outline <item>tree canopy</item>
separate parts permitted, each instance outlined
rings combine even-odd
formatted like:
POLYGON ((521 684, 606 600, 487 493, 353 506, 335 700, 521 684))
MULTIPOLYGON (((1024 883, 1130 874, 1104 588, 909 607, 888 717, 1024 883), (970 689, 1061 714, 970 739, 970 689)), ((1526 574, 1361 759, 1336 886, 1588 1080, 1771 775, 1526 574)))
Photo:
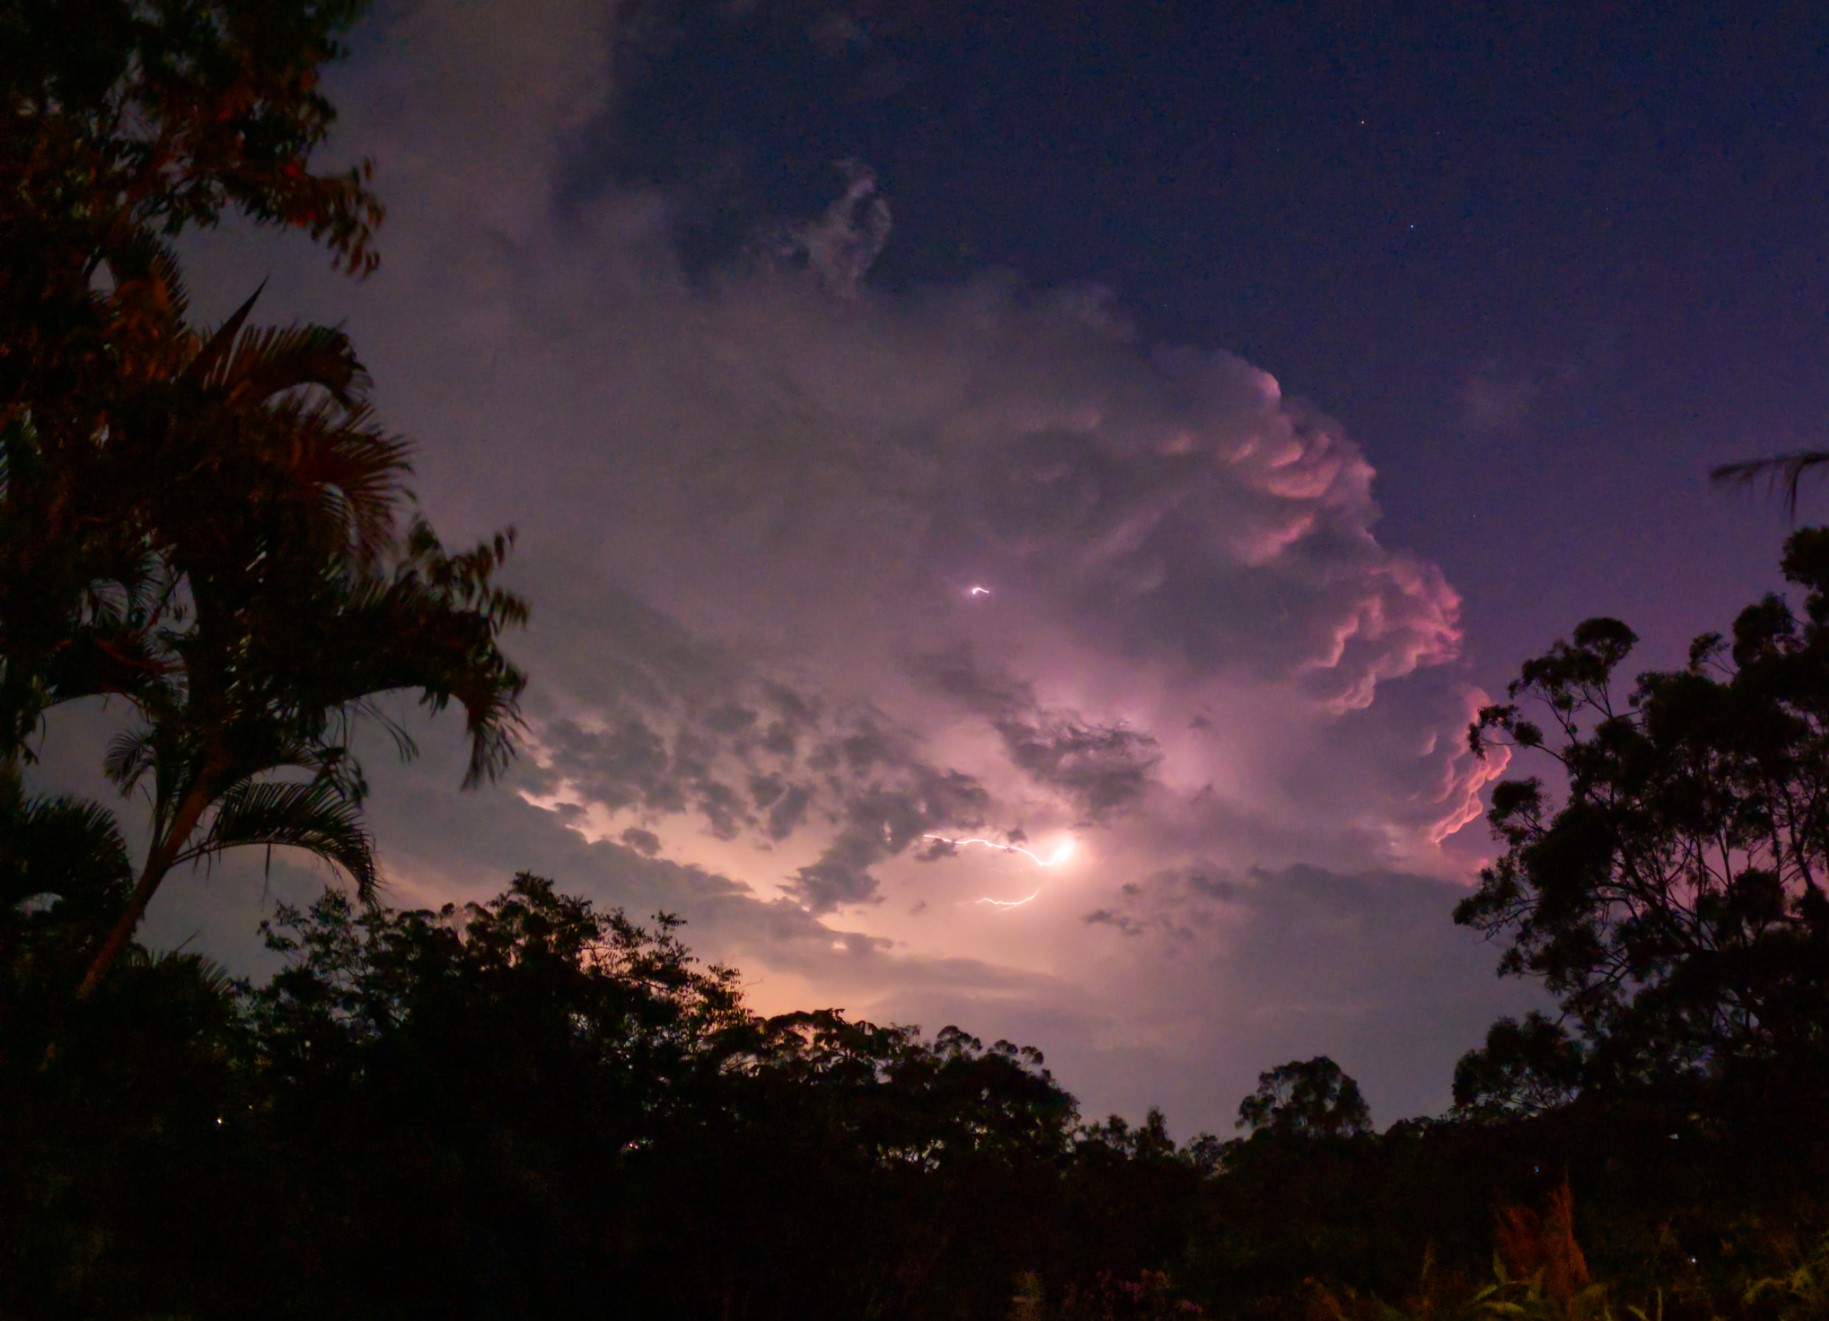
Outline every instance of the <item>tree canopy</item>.
POLYGON ((1810 528, 1791 537, 1783 560, 1784 575, 1804 593, 1799 611, 1775 594, 1741 612, 1730 637, 1708 634, 1694 641, 1686 667, 1620 679, 1637 637, 1618 620, 1592 619, 1521 672, 1507 703, 1484 709, 1470 735, 1476 752, 1498 741, 1547 758, 1558 775, 1507 779, 1493 789, 1491 820, 1505 850, 1455 918, 1504 942, 1502 971, 1541 978, 1557 1001, 1563 1026, 1585 1043, 1579 1058, 1551 1039, 1557 1029, 1537 1019, 1516 1040, 1493 1043, 1516 1059, 1525 1047, 1564 1073, 1577 1063, 1588 1078, 1616 1083, 1709 1075, 1762 1063, 1821 1073, 1829 1008, 1829 906, 1823 888, 1829 857, 1829 531, 1810 528))
POLYGON ((1239 1104, 1237 1127, 1276 1136, 1311 1138, 1347 1137, 1371 1131, 1371 1114, 1356 1082, 1326 1055, 1303 1061, 1292 1061, 1260 1074, 1256 1091, 1239 1104))

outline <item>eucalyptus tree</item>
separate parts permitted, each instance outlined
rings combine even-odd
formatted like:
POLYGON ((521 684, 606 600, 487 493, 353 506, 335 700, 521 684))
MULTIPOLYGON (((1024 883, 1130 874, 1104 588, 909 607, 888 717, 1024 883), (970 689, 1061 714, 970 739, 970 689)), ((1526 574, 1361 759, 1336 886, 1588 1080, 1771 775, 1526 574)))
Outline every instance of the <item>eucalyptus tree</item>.
POLYGON ((1356 1082, 1327 1056, 1321 1056, 1305 1061, 1293 1061, 1260 1073, 1256 1090, 1240 1103, 1236 1127, 1275 1137, 1330 1138, 1351 1136, 1372 1132, 1370 1111, 1356 1082))
POLYGON ((1528 1041, 1499 1042, 1510 1068, 1534 1058, 1557 1061, 1552 1090, 1569 1091, 1574 1067, 1589 1081, 1624 1082, 1713 1077, 1752 1065, 1821 1075, 1829 1065, 1829 651, 1829 529, 1794 533, 1784 553, 1783 573, 1803 594, 1799 609, 1774 594, 1741 612, 1730 639, 1711 633, 1695 640, 1686 667, 1621 679, 1637 637, 1618 620, 1593 619, 1523 669, 1506 702, 1483 709, 1469 734, 1476 752, 1498 742, 1544 759, 1552 776, 1511 777, 1494 787, 1490 820, 1505 851, 1456 910, 1456 920, 1503 942, 1501 973, 1538 977, 1559 1003, 1560 1018, 1531 1023, 1528 1041))

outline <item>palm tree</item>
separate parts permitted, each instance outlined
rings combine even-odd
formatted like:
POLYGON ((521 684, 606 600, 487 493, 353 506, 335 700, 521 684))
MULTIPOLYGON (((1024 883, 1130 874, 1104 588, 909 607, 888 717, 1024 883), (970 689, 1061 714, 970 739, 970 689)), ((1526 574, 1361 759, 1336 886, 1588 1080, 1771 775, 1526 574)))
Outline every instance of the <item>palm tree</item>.
MULTIPOLYGON (((524 604, 493 583, 512 541, 505 533, 464 554, 449 554, 420 518, 401 528, 409 447, 374 424, 366 396, 369 383, 345 336, 326 327, 248 328, 252 297, 213 335, 192 332, 175 263, 163 250, 142 248, 116 258, 113 300, 122 330, 111 387, 90 418, 68 417, 57 446, 38 445, 28 426, 14 426, 0 471, 0 566, 17 569, 0 595, 13 729, 55 703, 105 693, 126 699, 135 719, 110 750, 105 769, 123 790, 149 790, 153 836, 130 893, 84 975, 79 994, 87 999, 128 942, 153 895, 171 869, 243 845, 303 847, 347 873, 366 898, 376 882, 372 843, 361 824, 362 776, 346 745, 354 721, 381 716, 374 697, 410 689, 435 711, 455 701, 464 708, 472 749, 466 787, 493 776, 510 756, 523 677, 499 649, 500 632, 525 620, 524 604), (18 586, 53 575, 82 588, 57 612, 18 586)), ((404 756, 413 748, 400 727, 388 721, 404 756)))
POLYGON ((368 572, 353 581, 326 574, 315 594, 271 593, 271 584, 256 584, 250 607, 233 613, 234 630, 225 638, 208 630, 213 617, 199 607, 196 627, 181 640, 185 663, 135 694, 139 725, 116 739, 105 768, 124 790, 151 780, 153 838, 132 892, 84 977, 79 994, 87 998, 124 947, 160 883, 172 869, 243 845, 296 847, 311 852, 349 874, 363 899, 371 899, 377 879, 371 839, 362 825, 363 774, 346 745, 354 721, 366 717, 388 722, 403 756, 413 755, 411 740, 371 700, 381 693, 408 689, 435 712, 454 701, 464 708, 471 748, 465 788, 495 776, 511 754, 523 677, 497 647, 501 630, 526 618, 521 601, 489 583, 510 545, 505 536, 460 556, 446 554, 423 523, 415 523, 403 558, 390 574, 368 572), (271 778, 289 769, 308 773, 304 781, 271 778))
POLYGON ((147 650, 158 631, 188 607, 210 564, 284 509, 285 537, 305 540, 329 559, 365 568, 390 549, 407 467, 407 445, 374 426, 364 397, 369 384, 345 335, 323 327, 247 330, 252 297, 213 336, 199 336, 187 326, 188 302, 175 260, 161 244, 130 241, 107 255, 113 288, 97 299, 100 330, 77 360, 52 373, 63 387, 0 413, 0 757, 30 756, 28 738, 41 714, 57 703, 99 694, 126 693, 159 673, 160 661, 147 650))
MULTIPOLYGON (((463 706, 472 742, 467 785, 496 773, 509 753, 522 677, 498 648, 500 631, 523 620, 522 603, 493 584, 508 538, 450 555, 422 522, 403 518, 408 447, 373 423, 363 371, 344 335, 327 328, 249 329, 253 298, 212 336, 192 333, 176 262, 161 240, 229 213, 306 232, 355 275, 371 270, 379 208, 366 169, 314 171, 310 158, 336 118, 316 71, 337 55, 360 0, 262 5, 156 0, 136 5, 0 5, 10 60, 0 60, 0 427, 0 777, 17 776, 45 712, 60 702, 106 694, 126 700, 134 717, 106 762, 120 786, 148 790, 154 827, 146 856, 111 893, 113 926, 89 963, 82 994, 92 993, 170 869, 244 843, 293 844, 332 860, 365 892, 374 886, 373 849, 360 823, 362 776, 345 749, 351 722, 376 714, 375 695, 405 688, 433 708, 463 706), (80 18, 87 40, 72 44, 59 35, 80 18)), ((0 814, 0 862, 23 846, 24 816, 0 814)))

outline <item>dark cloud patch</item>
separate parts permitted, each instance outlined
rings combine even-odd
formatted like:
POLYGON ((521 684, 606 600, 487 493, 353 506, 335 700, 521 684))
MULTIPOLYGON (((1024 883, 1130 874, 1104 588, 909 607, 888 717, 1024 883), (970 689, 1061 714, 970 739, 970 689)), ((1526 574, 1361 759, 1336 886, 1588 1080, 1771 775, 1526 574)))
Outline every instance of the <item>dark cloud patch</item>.
POLYGON ((1135 804, 1151 786, 1151 773, 1162 757, 1155 739, 1124 727, 1091 725, 1057 713, 1046 713, 1033 722, 1011 717, 998 721, 995 725, 1013 762, 1039 783, 1061 791, 1073 800, 1088 823, 1104 822, 1135 804))
POLYGON ((1037 703, 1031 686, 1000 670, 981 666, 970 647, 962 642, 947 648, 914 656, 907 663, 908 672, 922 687, 969 711, 995 719, 1015 710, 1032 710, 1037 703))
POLYGON ((753 824, 755 819, 745 808, 736 790, 722 781, 707 780, 698 784, 697 806, 705 819, 709 830, 717 838, 728 840, 736 839, 745 826, 753 824))
POLYGON ((909 674, 924 688, 991 722, 1013 764, 1037 783, 1067 796, 1081 815, 1083 824, 1105 822, 1135 806, 1151 788, 1153 771, 1161 760, 1161 749, 1153 737, 1120 724, 1100 725, 1067 710, 1043 707, 1031 685, 1000 670, 982 666, 967 646, 958 644, 951 648, 914 657, 908 664, 909 674))
POLYGON ((631 827, 622 831, 619 838, 623 845, 644 856, 650 857, 657 856, 661 847, 660 837, 653 832, 637 827, 631 827))
POLYGON ((607 610, 586 612, 562 596, 544 620, 557 673, 536 731, 541 763, 524 769, 522 783, 577 821, 585 804, 639 814, 648 825, 662 818, 692 817, 715 838, 776 845, 808 829, 827 835, 822 856, 790 880, 791 892, 815 912, 873 900, 878 885, 870 866, 904 851, 927 830, 980 825, 991 808, 991 796, 971 774, 931 762, 918 735, 868 704, 836 702, 745 664, 726 648, 704 642, 666 616, 625 594, 612 592, 607 610))
POLYGON ((1085 924, 1111 926, 1127 937, 1135 937, 1143 935, 1149 928, 1141 922, 1127 914, 1121 913, 1109 908, 1101 908, 1085 915, 1082 920, 1085 924))
POLYGON ((812 914, 829 913, 844 905, 876 901, 877 879, 868 869, 887 856, 887 850, 864 833, 843 832, 831 843, 817 861, 799 869, 789 883, 789 890, 812 914))
POLYGON ((816 862, 800 869, 789 882, 788 890, 813 913, 827 912, 847 904, 877 902, 878 880, 869 868, 922 843, 924 834, 949 825, 977 826, 991 804, 989 796, 970 776, 919 767, 904 788, 874 784, 847 801, 837 834, 816 862))
POLYGON ((529 772, 535 789, 545 792, 557 787, 563 778, 589 777, 594 799, 612 811, 635 807, 654 812, 669 813, 684 811, 688 801, 673 773, 673 757, 666 740, 638 715, 627 715, 602 731, 588 731, 572 720, 562 719, 549 723, 542 732, 543 743, 552 760, 552 766, 529 772))
POLYGON ((791 787, 770 807, 766 820, 766 832, 771 840, 785 840, 804 821, 812 801, 812 792, 805 787, 796 785, 791 787))
POLYGON ((1250 900, 1250 882, 1241 880, 1213 862, 1201 860, 1155 871, 1142 880, 1127 882, 1119 887, 1114 904, 1087 913, 1082 920, 1089 925, 1109 926, 1130 938, 1153 933, 1188 940, 1196 929, 1211 926, 1215 912, 1222 906, 1250 900))
POLYGON ((792 783, 777 772, 751 776, 749 786, 756 811, 764 813, 764 829, 768 839, 778 842, 787 838, 805 819, 814 797, 813 791, 805 786, 792 783))
POLYGON ((839 828, 821 860, 798 873, 791 890, 815 911, 872 899, 877 884, 868 867, 906 850, 924 831, 981 824, 992 798, 972 775, 928 762, 914 737, 891 727, 874 711, 850 718, 841 712, 792 747, 802 755, 778 754, 753 722, 726 722, 722 731, 691 722, 692 712, 677 705, 668 714, 675 727, 664 736, 644 716, 627 715, 595 734, 573 721, 555 721, 541 734, 548 765, 531 773, 534 791, 549 797, 573 796, 615 811, 632 810, 651 816, 696 815, 711 835, 728 841, 747 834, 776 844, 819 822, 839 828))
POLYGON ((705 722, 709 731, 726 736, 735 736, 745 734, 756 726, 757 712, 730 702, 715 708, 707 714, 705 722))
POLYGON ((903 759, 906 754, 906 738, 886 729, 873 714, 866 713, 855 727, 826 741, 807 758, 807 765, 814 770, 824 772, 833 777, 855 777, 868 774, 881 765, 903 759))
POLYGON ((1387 922, 1395 912, 1410 920, 1446 922, 1462 890, 1446 882, 1418 876, 1379 872, 1344 874, 1309 865, 1232 869, 1206 858, 1163 868, 1119 887, 1112 903, 1085 916, 1087 924, 1106 925, 1133 936, 1153 932, 1182 935, 1191 927, 1209 928, 1222 921, 1246 922, 1258 928, 1296 926, 1320 914, 1338 924, 1387 922))

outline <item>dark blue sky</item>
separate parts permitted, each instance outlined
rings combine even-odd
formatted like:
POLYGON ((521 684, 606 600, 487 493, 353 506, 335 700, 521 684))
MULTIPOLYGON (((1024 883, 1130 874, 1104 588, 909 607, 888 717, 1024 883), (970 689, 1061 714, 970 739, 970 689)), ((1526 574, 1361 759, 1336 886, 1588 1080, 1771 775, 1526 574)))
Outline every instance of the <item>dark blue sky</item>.
POLYGON ((1384 539, 1437 560, 1464 594, 1474 661, 1490 683, 1585 612, 1621 612, 1666 642, 1719 621, 1766 584, 1783 524, 1769 505, 1705 489, 1705 469, 1729 457, 1812 445, 1829 405, 1822 367, 1829 344, 1829 195, 1818 174, 1829 143, 1829 18, 1807 6, 1058 4, 852 5, 840 19, 813 5, 646 7, 650 38, 625 58, 614 128, 583 137, 566 197, 575 203, 608 182, 656 181, 695 201, 682 209, 681 248, 698 267, 714 267, 779 216, 815 214, 835 192, 834 160, 856 157, 878 173, 896 228, 871 280, 902 289, 1003 265, 1040 288, 1093 280, 1109 286, 1144 336, 1233 349, 1345 423, 1379 470, 1384 539))

